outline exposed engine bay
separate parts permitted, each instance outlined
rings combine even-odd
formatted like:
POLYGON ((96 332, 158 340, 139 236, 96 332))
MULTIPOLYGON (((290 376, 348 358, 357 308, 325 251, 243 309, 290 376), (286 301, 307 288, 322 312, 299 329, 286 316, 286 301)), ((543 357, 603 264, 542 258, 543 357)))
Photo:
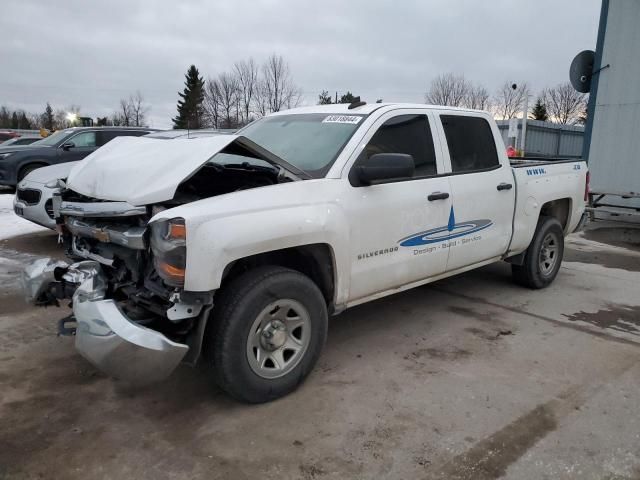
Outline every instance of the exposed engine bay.
MULTIPOLYGON (((237 191, 263 187, 299 179, 296 175, 269 161, 261 153, 238 142, 233 142, 178 185, 173 198, 153 205, 134 206, 126 202, 91 198, 64 187, 54 197, 54 210, 59 231, 68 257, 77 262, 90 260, 99 263, 105 282, 105 298, 115 301, 119 309, 132 321, 162 333, 173 341, 186 343, 200 312, 213 302, 212 292, 187 292, 183 289, 186 252, 186 234, 184 220, 176 219, 166 222, 155 222, 149 227, 149 220, 157 213, 180 205, 237 191)), ((40 296, 39 303, 57 303, 59 299, 69 298, 76 287, 66 280, 64 269, 58 269, 55 276, 58 282, 40 296)))

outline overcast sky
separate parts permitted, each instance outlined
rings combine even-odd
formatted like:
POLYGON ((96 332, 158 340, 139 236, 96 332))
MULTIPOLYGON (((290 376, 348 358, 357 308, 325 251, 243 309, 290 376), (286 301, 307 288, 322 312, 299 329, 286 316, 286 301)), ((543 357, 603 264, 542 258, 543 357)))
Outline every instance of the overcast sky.
POLYGON ((149 121, 154 127, 169 127, 187 67, 194 63, 206 79, 230 68, 235 61, 251 57, 259 62, 275 51, 287 60, 296 83, 304 93, 304 104, 316 103, 318 93, 325 88, 332 93, 350 91, 371 102, 376 100, 421 102, 432 78, 443 72, 461 73, 493 92, 503 81, 528 82, 535 90, 568 80, 568 67, 574 55, 584 49, 595 49, 601 0, 427 0, 418 1, 329 0, 319 1, 231 0, 147 1, 125 0, 95 1, 81 0, 2 0, 0 23, 3 41, 0 56, 0 104, 40 113, 48 100, 56 110, 72 104, 80 105, 82 115, 94 117, 112 114, 120 99, 139 90, 150 106, 149 121))

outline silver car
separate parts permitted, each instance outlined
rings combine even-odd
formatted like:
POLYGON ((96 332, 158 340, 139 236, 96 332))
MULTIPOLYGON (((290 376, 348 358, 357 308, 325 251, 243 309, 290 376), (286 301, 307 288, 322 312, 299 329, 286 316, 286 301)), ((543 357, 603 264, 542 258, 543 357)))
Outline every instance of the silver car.
POLYGON ((71 170, 79 161, 53 165, 37 169, 30 173, 18 184, 13 204, 14 211, 17 215, 47 228, 55 229, 56 224, 53 213, 52 200, 53 194, 57 188, 56 184, 58 179, 65 179, 71 170))
MULTIPOLYGON (((66 179, 72 168, 81 161, 61 163, 36 169, 30 173, 17 185, 17 189, 13 204, 15 213, 19 216, 42 226, 52 229, 56 227, 52 204, 52 197, 57 188, 58 179, 66 179)), ((151 138, 167 139, 182 138, 192 138, 232 133, 236 130, 205 130, 172 130, 161 132, 154 132, 144 136, 151 138)))

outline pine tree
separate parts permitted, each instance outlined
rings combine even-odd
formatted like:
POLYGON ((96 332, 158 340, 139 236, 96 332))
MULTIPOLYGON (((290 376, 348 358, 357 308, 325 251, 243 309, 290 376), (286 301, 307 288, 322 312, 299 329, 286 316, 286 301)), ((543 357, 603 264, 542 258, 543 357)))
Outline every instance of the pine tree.
POLYGON ((546 121, 548 120, 548 114, 547 109, 541 98, 539 97, 536 102, 531 112, 531 118, 535 120, 546 121))
POLYGON ((31 122, 24 111, 20 112, 18 127, 20 129, 26 129, 28 130, 32 128, 32 126, 31 122))
POLYGON ((356 98, 351 92, 347 91, 347 93, 341 96, 341 97, 338 103, 344 104, 349 103, 349 104, 353 102, 355 99, 356 98))
POLYGON ((42 121, 43 127, 51 131, 54 127, 54 115, 53 110, 49 103, 50 102, 47 102, 45 110, 42 116, 42 121))
POLYGON ((328 91, 324 90, 320 93, 318 97, 318 105, 321 105, 332 104, 332 98, 328 91))
POLYGON ((18 116, 16 111, 15 110, 12 114, 11 119, 11 126, 10 128, 14 129, 18 129, 19 127, 19 121, 18 116))
POLYGON ((179 93, 180 100, 177 105, 178 115, 173 119, 174 129, 197 129, 202 128, 203 118, 204 81, 195 65, 191 65, 185 76, 185 87, 182 93, 179 93))

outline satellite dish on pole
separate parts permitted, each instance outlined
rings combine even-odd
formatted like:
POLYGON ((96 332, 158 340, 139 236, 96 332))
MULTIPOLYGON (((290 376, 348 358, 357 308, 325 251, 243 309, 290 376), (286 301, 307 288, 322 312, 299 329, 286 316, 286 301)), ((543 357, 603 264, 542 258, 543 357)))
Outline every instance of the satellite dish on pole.
POLYGON ((584 50, 575 56, 571 64, 569 72, 570 81, 573 87, 579 92, 584 93, 589 93, 591 86, 591 79, 594 72, 593 71, 595 54, 593 50, 584 50))

